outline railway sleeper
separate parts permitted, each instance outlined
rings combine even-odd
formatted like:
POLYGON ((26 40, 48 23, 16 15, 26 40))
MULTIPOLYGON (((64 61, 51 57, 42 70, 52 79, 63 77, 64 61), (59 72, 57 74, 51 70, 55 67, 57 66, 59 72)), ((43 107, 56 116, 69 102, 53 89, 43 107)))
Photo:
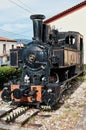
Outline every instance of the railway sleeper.
POLYGON ((16 118, 24 113, 28 110, 28 107, 18 107, 18 108, 9 113, 5 113, 7 114, 5 116, 1 118, 1 122, 2 121, 9 123, 7 122, 13 122, 16 118))

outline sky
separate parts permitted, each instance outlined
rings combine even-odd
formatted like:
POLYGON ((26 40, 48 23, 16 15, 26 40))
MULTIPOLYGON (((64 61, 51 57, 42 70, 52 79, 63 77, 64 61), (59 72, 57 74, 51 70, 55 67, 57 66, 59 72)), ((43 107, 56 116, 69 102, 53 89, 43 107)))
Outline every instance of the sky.
POLYGON ((41 14, 45 15, 46 19, 47 19, 67 9, 74 6, 79 3, 83 2, 85 0, 0 0, 0 37, 6 37, 12 39, 27 39, 31 40, 33 36, 33 31, 32 20, 30 19, 30 15, 35 14, 41 14))

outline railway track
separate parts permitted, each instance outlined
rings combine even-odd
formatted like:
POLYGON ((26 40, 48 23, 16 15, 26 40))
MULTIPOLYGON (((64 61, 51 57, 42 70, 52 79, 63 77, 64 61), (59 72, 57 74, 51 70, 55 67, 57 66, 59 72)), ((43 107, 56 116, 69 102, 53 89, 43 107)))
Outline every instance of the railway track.
MULTIPOLYGON (((33 117, 35 117, 40 111, 41 113, 41 110, 32 108, 27 107, 29 106, 24 107, 24 106, 19 107, 15 106, 11 106, 9 102, 9 104, 7 103, 3 103, 1 99, 0 100, 0 130, 4 130, 2 129, 6 130, 27 130, 27 129, 23 127, 29 120, 30 119, 33 117), (20 128, 21 126, 21 129, 20 128)), ((63 84, 60 84, 63 90, 63 86, 66 85, 64 84, 71 81, 73 79, 69 79, 67 82, 63 82, 63 84)), ((42 106, 43 111, 44 110, 46 110, 51 109, 44 106, 42 106)), ((75 84, 74 82, 73 80, 73 84, 75 84)), ((67 89, 70 88, 69 86, 67 89)))
POLYGON ((0 107, 0 130, 3 129, 8 130, 12 130, 17 128, 17 129, 21 126, 22 127, 30 118, 35 116, 36 115, 40 112, 40 110, 31 108, 31 109, 28 107, 22 107, 24 106, 18 107, 13 107, 6 104, 2 104, 0 107))

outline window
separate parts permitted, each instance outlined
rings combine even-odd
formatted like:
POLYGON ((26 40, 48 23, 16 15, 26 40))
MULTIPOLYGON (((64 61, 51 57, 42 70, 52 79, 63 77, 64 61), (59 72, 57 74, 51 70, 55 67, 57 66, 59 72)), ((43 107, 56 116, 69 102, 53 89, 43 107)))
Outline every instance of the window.
POLYGON ((14 49, 14 45, 12 45, 12 49, 14 49))
POLYGON ((70 42, 72 45, 75 44, 75 37, 71 35, 70 38, 70 42))
POLYGON ((83 38, 80 38, 80 51, 83 51, 83 38))
POLYGON ((66 44, 74 45, 75 43, 75 37, 73 35, 69 35, 71 36, 68 36, 65 38, 66 44))
POLYGON ((66 44, 69 44, 69 37, 68 35, 65 39, 66 44))
POLYGON ((6 44, 3 44, 3 53, 6 53, 6 44))

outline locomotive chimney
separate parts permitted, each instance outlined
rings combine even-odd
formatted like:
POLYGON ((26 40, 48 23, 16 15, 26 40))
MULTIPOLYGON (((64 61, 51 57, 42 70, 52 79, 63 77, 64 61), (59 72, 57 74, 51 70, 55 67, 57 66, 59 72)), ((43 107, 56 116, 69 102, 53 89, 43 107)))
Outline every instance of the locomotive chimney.
POLYGON ((33 29, 34 37, 32 37, 36 40, 37 40, 41 41, 42 39, 42 31, 43 25, 42 20, 46 17, 44 15, 38 14, 36 15, 31 15, 30 17, 33 21, 33 29))

